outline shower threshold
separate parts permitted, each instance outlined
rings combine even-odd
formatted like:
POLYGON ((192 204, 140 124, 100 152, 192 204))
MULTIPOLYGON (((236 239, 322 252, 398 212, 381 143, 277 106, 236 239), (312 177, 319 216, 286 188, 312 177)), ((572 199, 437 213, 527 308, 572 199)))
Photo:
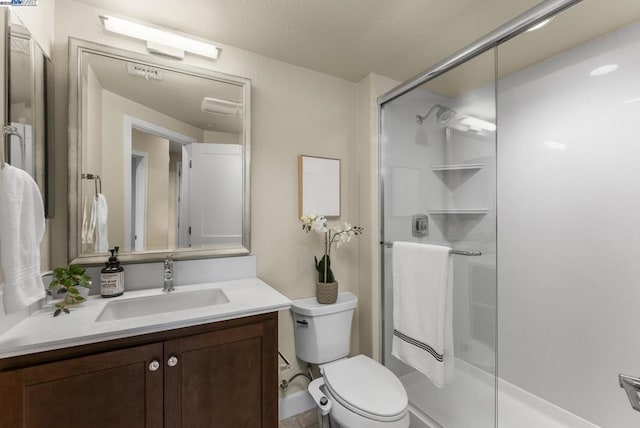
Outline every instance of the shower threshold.
MULTIPOLYGON (((495 400, 495 383, 492 375, 456 358, 456 367, 454 381, 441 389, 436 388, 421 374, 415 371, 400 377, 409 397, 411 416, 411 428, 492 428, 496 426, 494 418, 495 400)), ((599 428, 599 427, 500 378, 498 398, 498 428, 599 428)))

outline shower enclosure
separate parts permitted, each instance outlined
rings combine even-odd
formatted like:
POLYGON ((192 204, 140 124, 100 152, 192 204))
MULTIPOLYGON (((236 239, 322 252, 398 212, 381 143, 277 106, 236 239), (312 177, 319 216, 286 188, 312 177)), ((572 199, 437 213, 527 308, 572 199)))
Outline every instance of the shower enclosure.
POLYGON ((640 209, 640 128, 640 2, 594 0, 586 1, 546 1, 428 71, 380 97, 381 249, 383 315, 382 348, 383 362, 401 379, 408 393, 413 427, 477 428, 488 427, 640 427, 640 415, 631 405, 639 406, 634 381, 640 374, 640 341, 636 340, 640 294, 640 227, 637 220, 640 209), (392 356, 393 309, 392 246, 398 240, 445 245, 453 249, 453 319, 455 367, 453 380, 440 390, 423 375, 392 356), (548 24, 534 31, 524 31, 546 20, 548 24))

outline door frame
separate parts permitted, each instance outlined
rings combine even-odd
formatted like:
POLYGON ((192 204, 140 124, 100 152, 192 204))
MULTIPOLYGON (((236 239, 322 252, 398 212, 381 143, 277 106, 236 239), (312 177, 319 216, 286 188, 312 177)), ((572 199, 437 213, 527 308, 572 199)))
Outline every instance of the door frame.
POLYGON ((135 209, 135 218, 134 225, 131 236, 135 236, 132 247, 136 251, 141 251, 145 249, 146 241, 147 206, 148 172, 148 153, 139 151, 132 150, 132 154, 131 159, 137 159, 135 178, 131 181, 135 183, 135 202, 133 202, 135 209))
MULTIPOLYGON (((128 165, 131 163, 132 149, 132 135, 134 129, 145 132, 176 142, 183 144, 193 143, 197 142, 197 139, 180 133, 150 122, 128 115, 123 115, 124 131, 124 144, 123 157, 124 165, 128 165)), ((129 242, 132 232, 131 209, 131 188, 132 180, 130 168, 126 168, 123 181, 124 209, 124 231, 123 242, 129 242)))

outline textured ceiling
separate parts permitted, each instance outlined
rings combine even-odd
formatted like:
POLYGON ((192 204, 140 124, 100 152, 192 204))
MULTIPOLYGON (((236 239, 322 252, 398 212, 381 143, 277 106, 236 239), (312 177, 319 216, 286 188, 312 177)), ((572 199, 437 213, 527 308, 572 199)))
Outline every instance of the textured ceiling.
POLYGON ((370 72, 401 80, 407 79, 538 3, 534 0, 455 0, 445 1, 423 0, 184 0, 76 0, 90 5, 181 32, 188 33, 220 43, 237 47, 304 67, 357 82, 370 72))
MULTIPOLYGON (((537 4, 540 0, 314 0, 141 0, 75 0, 121 15, 243 49, 356 82, 371 72, 403 81, 419 73, 537 4)), ((540 61, 620 27, 640 19, 640 0, 585 0, 556 19, 542 30, 519 36, 501 48, 500 75, 503 76, 540 61)), ((493 59, 488 55, 477 63, 481 73, 469 67, 448 74, 446 78, 433 83, 429 89, 450 96, 480 86, 493 78, 493 59)))

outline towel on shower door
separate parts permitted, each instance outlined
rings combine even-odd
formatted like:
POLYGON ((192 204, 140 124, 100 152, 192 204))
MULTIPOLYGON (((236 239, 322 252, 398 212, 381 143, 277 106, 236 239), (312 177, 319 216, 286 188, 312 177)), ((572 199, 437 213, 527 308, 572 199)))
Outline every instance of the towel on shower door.
POLYGON ((45 290, 42 280, 40 269, 40 245, 45 229, 44 208, 40 192, 36 184, 28 173, 6 163, 0 170, 0 265, 4 281, 2 288, 3 305, 6 314, 11 314, 29 306, 41 299, 45 298, 45 290))
POLYGON ((424 374, 438 387, 442 388, 446 381, 452 380, 453 370, 452 286, 452 265, 450 248, 443 246, 403 242, 394 242, 392 256, 393 292, 393 328, 392 355, 424 374))
POLYGON ((103 194, 98 194, 94 200, 93 205, 93 212, 95 215, 95 253, 105 253, 109 251, 108 234, 107 219, 108 221, 108 208, 106 199, 103 194))

